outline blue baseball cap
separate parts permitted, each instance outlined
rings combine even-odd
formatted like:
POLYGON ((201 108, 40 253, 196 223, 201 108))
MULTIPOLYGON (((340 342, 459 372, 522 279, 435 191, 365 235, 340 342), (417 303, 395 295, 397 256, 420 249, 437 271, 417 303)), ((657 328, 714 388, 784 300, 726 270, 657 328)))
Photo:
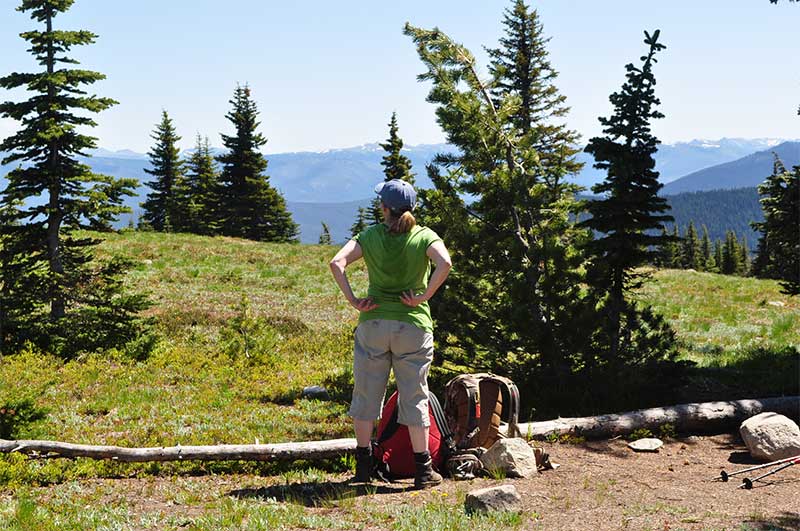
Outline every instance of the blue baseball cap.
POLYGON ((392 179, 392 180, 379 183, 375 188, 375 193, 378 195, 385 206, 392 210, 397 210, 402 211, 415 209, 417 195, 412 185, 400 179, 392 179))

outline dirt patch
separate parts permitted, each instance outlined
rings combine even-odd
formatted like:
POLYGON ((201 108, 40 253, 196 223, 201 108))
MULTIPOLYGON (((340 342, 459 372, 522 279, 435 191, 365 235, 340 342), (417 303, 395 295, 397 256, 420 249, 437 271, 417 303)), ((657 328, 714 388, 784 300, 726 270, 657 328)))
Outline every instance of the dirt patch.
MULTIPOLYGON (((80 490, 93 492, 94 501, 106 507, 124 503, 132 514, 148 513, 159 519, 183 519, 185 525, 228 500, 247 500, 252 503, 300 505, 307 513, 359 522, 362 529, 372 530, 387 529, 387 519, 379 516, 380 510, 402 505, 423 508, 431 502, 452 504, 454 511, 460 511, 464 494, 469 490, 505 483, 514 484, 523 498, 524 512, 523 529, 559 530, 678 530, 734 530, 739 531, 800 530, 800 465, 782 471, 750 490, 738 489, 739 477, 727 482, 714 481, 723 469, 731 472, 753 464, 739 438, 725 435, 668 440, 658 453, 635 453, 627 448, 627 441, 619 439, 578 444, 541 444, 560 467, 527 479, 478 479, 466 482, 445 481, 443 485, 424 491, 410 491, 410 481, 356 488, 349 484, 347 475, 329 474, 310 478, 238 476, 162 477, 114 480, 95 480, 80 482, 80 490)), ((58 496, 61 489, 75 488, 75 484, 51 486, 40 491, 43 497, 58 496)))

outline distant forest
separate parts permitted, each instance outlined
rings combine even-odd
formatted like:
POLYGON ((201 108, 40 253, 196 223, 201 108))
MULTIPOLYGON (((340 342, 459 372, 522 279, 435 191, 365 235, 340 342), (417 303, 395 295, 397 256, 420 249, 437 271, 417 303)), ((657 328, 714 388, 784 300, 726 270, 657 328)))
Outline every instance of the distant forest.
POLYGON ((746 236, 752 251, 759 235, 750 226, 751 221, 763 222, 764 216, 759 201, 758 193, 756 188, 739 188, 739 189, 690 192, 673 195, 666 197, 672 209, 669 213, 675 218, 675 222, 679 227, 682 235, 691 220, 701 233, 703 226, 707 227, 711 241, 725 240, 726 231, 733 230, 739 238, 746 236))

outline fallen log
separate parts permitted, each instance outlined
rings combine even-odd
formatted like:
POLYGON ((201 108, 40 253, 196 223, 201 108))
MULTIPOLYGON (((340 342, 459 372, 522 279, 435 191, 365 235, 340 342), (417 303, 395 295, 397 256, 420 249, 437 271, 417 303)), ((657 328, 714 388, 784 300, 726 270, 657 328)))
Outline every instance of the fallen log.
POLYGON ((209 461, 232 460, 267 461, 279 461, 305 459, 324 459, 340 456, 355 451, 356 439, 340 439, 320 441, 272 444, 193 446, 130 448, 115 446, 98 446, 51 441, 31 440, 8 441, 0 439, 0 453, 10 453, 15 452, 42 457, 89 458, 98 460, 109 459, 125 462, 145 462, 190 460, 209 461))
MULTIPOLYGON (((540 440, 552 434, 572 434, 590 438, 605 438, 628 434, 639 429, 657 430, 663 424, 672 424, 678 433, 720 433, 734 429, 746 418, 765 411, 773 411, 795 419, 800 418, 800 396, 686 404, 591 417, 575 418, 561 418, 549 421, 519 424, 521 436, 540 440)), ((189 460, 210 461, 233 460, 268 461, 315 460, 336 457, 355 452, 356 440, 352 438, 332 440, 270 444, 129 448, 114 446, 97 446, 54 441, 26 440, 10 441, 0 439, 0 453, 17 453, 46 458, 75 458, 108 459, 126 462, 144 462, 189 460)))
POLYGON ((549 421, 527 423, 518 425, 521 436, 531 439, 543 439, 552 434, 571 434, 591 439, 600 439, 629 434, 640 429, 648 429, 655 432, 663 424, 671 424, 676 432, 684 434, 701 433, 721 433, 737 429, 740 423, 747 418, 765 411, 775 412, 797 420, 800 416, 800 396, 684 404, 673 406, 652 408, 621 413, 579 418, 561 418, 549 421))

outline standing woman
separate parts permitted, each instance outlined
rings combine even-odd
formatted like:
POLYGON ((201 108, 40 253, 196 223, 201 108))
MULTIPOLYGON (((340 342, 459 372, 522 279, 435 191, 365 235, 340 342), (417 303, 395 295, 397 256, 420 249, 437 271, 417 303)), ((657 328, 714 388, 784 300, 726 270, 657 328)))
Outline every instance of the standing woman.
POLYGON ((329 263, 334 278, 350 304, 360 312, 354 347, 354 390, 349 414, 353 419, 357 442, 355 482, 370 482, 371 458, 370 444, 375 420, 379 418, 390 372, 393 368, 398 390, 398 422, 408 427, 416 465, 415 488, 422 488, 438 484, 443 478, 433 470, 428 447, 429 425, 427 376, 433 356, 433 325, 428 302, 448 276, 451 266, 450 256, 442 240, 429 228, 417 226, 412 211, 416 204, 416 192, 408 182, 396 179, 379 184, 374 190, 381 200, 384 222, 367 228, 348 242, 329 263), (368 297, 359 299, 354 295, 345 273, 346 266, 363 257, 366 263, 369 277, 368 297), (431 261, 436 267, 431 277, 431 261))

